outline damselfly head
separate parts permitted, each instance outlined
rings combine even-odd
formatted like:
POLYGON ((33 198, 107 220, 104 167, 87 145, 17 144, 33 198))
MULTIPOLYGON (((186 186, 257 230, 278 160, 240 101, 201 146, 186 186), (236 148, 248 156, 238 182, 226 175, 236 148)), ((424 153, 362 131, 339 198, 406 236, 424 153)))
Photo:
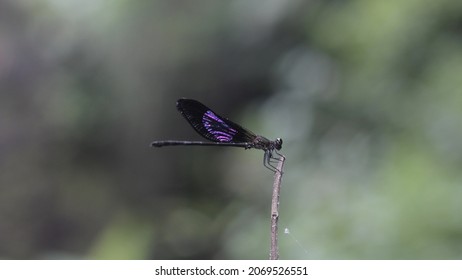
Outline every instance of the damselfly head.
POLYGON ((280 150, 282 147, 283 140, 280 138, 276 138, 275 143, 274 141, 275 145, 275 149, 277 150, 280 150))

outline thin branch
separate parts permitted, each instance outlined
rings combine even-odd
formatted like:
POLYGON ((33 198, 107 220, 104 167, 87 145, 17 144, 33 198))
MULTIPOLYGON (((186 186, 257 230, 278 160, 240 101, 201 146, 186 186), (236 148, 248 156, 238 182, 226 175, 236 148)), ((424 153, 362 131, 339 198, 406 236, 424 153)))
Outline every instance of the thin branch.
POLYGON ((283 168, 285 157, 281 154, 274 177, 273 190, 271 208, 271 239, 270 256, 269 260, 275 260, 279 259, 278 240, 278 229, 279 207, 280 189, 283 172, 283 168))

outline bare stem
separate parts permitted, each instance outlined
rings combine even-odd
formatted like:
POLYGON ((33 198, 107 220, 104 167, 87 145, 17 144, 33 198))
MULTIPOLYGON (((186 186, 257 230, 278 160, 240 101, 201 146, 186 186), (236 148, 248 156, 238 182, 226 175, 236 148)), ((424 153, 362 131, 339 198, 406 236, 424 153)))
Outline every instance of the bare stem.
POLYGON ((279 161, 277 166, 277 170, 275 173, 274 178, 272 199, 271 208, 271 240, 270 255, 269 260, 275 260, 279 259, 278 240, 278 229, 279 207, 280 189, 283 172, 283 167, 285 158, 282 154, 279 161))

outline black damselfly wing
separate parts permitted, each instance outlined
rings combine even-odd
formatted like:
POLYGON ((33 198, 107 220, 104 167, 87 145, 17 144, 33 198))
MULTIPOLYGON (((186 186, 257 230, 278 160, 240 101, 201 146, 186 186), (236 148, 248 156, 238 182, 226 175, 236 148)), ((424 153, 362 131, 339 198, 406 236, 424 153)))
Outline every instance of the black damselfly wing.
POLYGON ((190 99, 179 99, 177 102, 177 108, 195 130, 202 136, 207 139, 215 142, 232 143, 240 143, 251 142, 256 138, 255 134, 239 125, 226 118, 220 116, 198 101, 190 99))

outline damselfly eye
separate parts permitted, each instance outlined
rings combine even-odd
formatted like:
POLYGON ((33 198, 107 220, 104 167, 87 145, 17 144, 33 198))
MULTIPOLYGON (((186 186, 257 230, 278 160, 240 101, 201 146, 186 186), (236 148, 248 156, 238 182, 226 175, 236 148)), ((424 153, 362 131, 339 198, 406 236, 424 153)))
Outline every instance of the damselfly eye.
POLYGON ((280 150, 282 147, 283 140, 280 138, 276 138, 275 143, 276 144, 275 147, 277 150, 280 150))

